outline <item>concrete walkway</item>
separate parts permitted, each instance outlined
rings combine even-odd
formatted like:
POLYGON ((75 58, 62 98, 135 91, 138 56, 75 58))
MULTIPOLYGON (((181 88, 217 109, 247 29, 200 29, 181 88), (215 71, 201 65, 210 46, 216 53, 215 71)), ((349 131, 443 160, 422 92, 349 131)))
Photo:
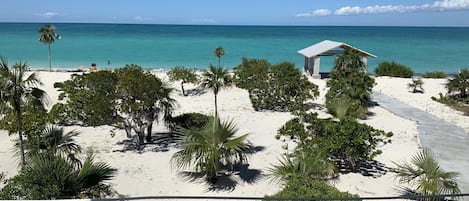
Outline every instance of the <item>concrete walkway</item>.
MULTIPOLYGON (((372 99, 378 103, 382 107, 401 117, 414 121, 418 123, 419 138, 423 147, 430 148, 434 153, 442 168, 447 171, 455 171, 460 173, 458 181, 462 193, 469 193, 469 133, 466 133, 462 128, 449 123, 433 115, 414 107, 401 102, 389 96, 373 91, 372 99)), ((416 153, 407 153, 413 155, 416 153)))

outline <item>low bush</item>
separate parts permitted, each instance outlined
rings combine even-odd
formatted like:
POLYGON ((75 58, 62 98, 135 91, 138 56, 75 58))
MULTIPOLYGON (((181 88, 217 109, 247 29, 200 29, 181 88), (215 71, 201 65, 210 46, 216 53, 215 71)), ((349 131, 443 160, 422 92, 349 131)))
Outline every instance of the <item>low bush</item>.
POLYGON ((421 76, 424 78, 447 78, 447 74, 443 72, 439 71, 436 71, 432 72, 426 72, 421 76))
POLYGON ((203 128, 208 122, 210 118, 210 116, 204 114, 198 113, 186 113, 173 117, 169 120, 168 124, 171 131, 173 132, 178 128, 182 128, 190 130, 199 130, 203 128))
POLYGON ((294 177, 289 179, 288 180, 283 189, 279 192, 271 196, 265 196, 271 198, 307 198, 326 198, 330 197, 337 198, 358 198, 358 195, 351 194, 347 192, 341 192, 336 188, 330 185, 323 181, 317 180, 307 177, 294 177))
POLYGON ((398 77, 409 78, 413 76, 414 74, 413 70, 406 66, 393 61, 394 62, 383 61, 385 62, 381 62, 375 70, 376 77, 377 76, 385 76, 398 77))

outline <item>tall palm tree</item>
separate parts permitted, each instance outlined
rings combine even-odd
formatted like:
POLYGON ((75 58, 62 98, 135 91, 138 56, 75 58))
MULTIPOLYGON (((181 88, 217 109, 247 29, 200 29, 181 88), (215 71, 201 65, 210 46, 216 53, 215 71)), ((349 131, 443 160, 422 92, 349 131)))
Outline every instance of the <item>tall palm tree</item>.
POLYGON ((231 85, 233 81, 231 76, 227 70, 220 67, 214 67, 214 66, 210 64, 209 69, 204 71, 202 75, 201 84, 200 82, 200 87, 204 89, 212 89, 214 94, 215 110, 215 116, 217 116, 217 97, 219 90, 226 87, 231 86, 231 85))
POLYGON ((49 71, 51 71, 51 43, 52 45, 55 41, 60 39, 61 37, 60 35, 56 33, 56 27, 50 24, 46 24, 45 26, 40 28, 39 31, 40 34, 39 41, 43 43, 48 45, 48 57, 49 71))
POLYGON ((221 122, 219 118, 215 116, 211 119, 203 129, 199 131, 191 130, 182 130, 182 138, 180 141, 182 149, 174 154, 171 160, 172 164, 179 168, 185 168, 191 165, 195 165, 195 171, 204 174, 207 178, 209 182, 215 183, 217 179, 217 173, 224 167, 230 167, 235 164, 247 162, 247 154, 251 152, 251 146, 247 139, 248 133, 237 137, 235 135, 238 130, 232 120, 221 122))
MULTIPOLYGON (((27 75, 26 71, 28 66, 24 63, 20 62, 15 64, 12 68, 8 68, 0 71, 0 100, 1 98, 0 107, 0 112, 5 113, 12 112, 15 114, 17 121, 17 129, 19 138, 19 142, 21 158, 21 165, 25 166, 25 158, 23 142, 22 121, 22 108, 27 105, 32 106, 44 107, 46 94, 44 91, 36 87, 37 85, 42 84, 36 74, 34 73, 27 75)), ((8 66, 5 59, 2 59, 0 66, 8 66)))
POLYGON ((401 183, 407 183, 415 186, 415 192, 422 195, 427 196, 436 196, 426 200, 439 200, 438 195, 445 194, 456 194, 461 192, 456 181, 455 180, 459 174, 455 172, 448 172, 442 169, 439 165, 433 153, 428 149, 424 149, 412 157, 411 163, 405 162, 401 164, 395 163, 397 167, 396 169, 397 177, 401 183))
POLYGON ((224 47, 219 46, 215 48, 214 53, 215 55, 218 59, 218 67, 221 67, 221 57, 224 56, 225 52, 223 48, 224 47))

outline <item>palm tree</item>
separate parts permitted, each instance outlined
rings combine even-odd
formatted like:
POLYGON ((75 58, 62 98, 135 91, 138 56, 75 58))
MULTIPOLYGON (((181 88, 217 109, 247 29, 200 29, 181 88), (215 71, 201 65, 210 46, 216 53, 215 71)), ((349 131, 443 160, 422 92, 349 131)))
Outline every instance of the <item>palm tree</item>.
POLYGON ((334 178, 338 176, 336 167, 333 162, 327 160, 325 155, 313 149, 308 149, 306 150, 299 150, 295 153, 295 157, 293 158, 285 156, 280 160, 278 165, 274 165, 270 170, 272 178, 277 179, 287 180, 291 178, 295 178, 302 177, 300 178, 308 177, 313 179, 324 180, 334 178))
POLYGON ((11 185, 6 189, 12 191, 12 195, 18 196, 11 199, 41 199, 64 198, 98 198, 113 194, 112 187, 104 183, 115 176, 116 170, 112 168, 107 164, 103 162, 95 162, 93 153, 89 151, 81 168, 75 166, 66 157, 59 155, 44 153, 33 156, 29 162, 17 176, 13 177, 7 185, 11 185))
POLYGON ((227 70, 224 69, 220 67, 214 67, 214 66, 210 64, 209 69, 203 72, 200 87, 204 89, 212 89, 214 94, 215 110, 215 116, 217 116, 217 97, 219 90, 225 87, 231 86, 232 82, 232 78, 227 70))
POLYGON ((25 145, 25 149, 28 150, 27 155, 32 158, 34 155, 41 154, 47 152, 52 154, 56 154, 64 156, 76 166, 81 166, 81 162, 79 160, 76 156, 77 154, 81 153, 81 147, 74 141, 73 137, 77 136, 79 133, 75 131, 72 131, 65 133, 64 129, 52 125, 47 127, 38 135, 33 135, 26 141, 25 145))
POLYGON ((417 78, 419 79, 412 79, 412 82, 410 83, 408 83, 408 88, 411 88, 413 93, 422 92, 423 94, 424 88, 423 90, 423 85, 424 83, 421 78, 417 78))
MULTIPOLYGON (((23 112, 22 108, 26 106, 31 106, 44 107, 46 94, 44 91, 36 87, 37 85, 42 84, 36 74, 32 73, 28 76, 26 73, 27 65, 21 62, 16 64, 10 69, 0 71, 0 88, 1 94, 0 111, 3 113, 13 112, 15 114, 17 121, 17 129, 19 138, 19 142, 21 158, 21 165, 25 166, 25 158, 23 142, 23 135, 22 128, 23 124, 22 120, 23 112)), ((3 58, 1 66, 9 66, 3 58)))
POLYGON ((219 46, 215 48, 214 53, 215 55, 218 59, 218 67, 221 67, 221 57, 224 56, 225 52, 223 48, 224 47, 219 46))
POLYGON ((459 92, 460 98, 465 98, 468 96, 469 92, 469 69, 462 69, 461 72, 456 75, 451 79, 449 79, 447 84, 446 85, 447 91, 448 89, 448 94, 450 94, 454 92, 459 92))
POLYGON ((182 149, 174 154, 171 160, 172 164, 181 169, 195 164, 195 171, 204 174, 209 182, 215 183, 217 179, 217 173, 224 167, 232 167, 233 164, 241 164, 247 161, 247 154, 251 152, 251 146, 247 139, 248 133, 237 137, 235 135, 238 130, 233 122, 234 121, 228 121, 220 122, 220 119, 216 116, 214 116, 201 131, 181 129, 182 137, 180 141, 182 149))
POLYGON ((448 172, 442 169, 439 165, 433 153, 428 149, 424 149, 413 156, 410 163, 405 162, 401 164, 395 163, 397 167, 396 169, 397 177, 401 183, 407 183, 412 185, 416 187, 415 190, 416 193, 426 196, 437 196, 426 200, 439 200, 438 195, 447 194, 456 194, 461 192, 456 181, 455 180, 459 174, 455 172, 448 172))
POLYGON ((39 31, 40 34, 39 41, 43 43, 48 45, 48 55, 49 71, 51 71, 51 44, 52 44, 56 41, 54 40, 58 40, 62 37, 54 31, 56 30, 55 26, 48 24, 44 25, 46 26, 40 28, 39 31))

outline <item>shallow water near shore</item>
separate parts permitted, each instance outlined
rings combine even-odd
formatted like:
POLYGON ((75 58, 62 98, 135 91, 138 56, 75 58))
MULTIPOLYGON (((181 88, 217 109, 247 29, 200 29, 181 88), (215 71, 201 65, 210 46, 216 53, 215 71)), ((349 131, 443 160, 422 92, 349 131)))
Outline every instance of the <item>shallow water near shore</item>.
MULTIPOLYGON (((221 61, 223 66, 230 68, 240 64, 242 57, 255 58, 264 58, 273 63, 284 61, 294 62, 300 69, 303 64, 303 58, 297 51, 323 40, 333 40, 343 42, 377 55, 377 59, 369 59, 368 71, 373 71, 379 62, 386 60, 390 61, 394 60, 410 67, 417 73, 432 71, 441 71, 449 73, 457 73, 460 69, 469 67, 469 28, 455 28, 397 27, 372 27, 276 26, 234 26, 152 25, 96 24, 54 24, 62 38, 52 45, 52 65, 54 69, 76 69, 80 66, 87 68, 94 62, 100 69, 121 67, 127 64, 134 63, 150 69, 167 69, 180 65, 202 69, 206 68, 210 64, 217 64, 217 59, 213 53, 215 47, 222 46, 226 52, 221 61)), ((11 63, 19 60, 26 61, 32 68, 45 68, 47 64, 47 46, 38 41, 39 34, 38 29, 44 24, 30 23, 0 23, 0 55, 8 58, 11 63)), ((321 71, 329 71, 333 64, 333 58, 322 57, 321 71)))

